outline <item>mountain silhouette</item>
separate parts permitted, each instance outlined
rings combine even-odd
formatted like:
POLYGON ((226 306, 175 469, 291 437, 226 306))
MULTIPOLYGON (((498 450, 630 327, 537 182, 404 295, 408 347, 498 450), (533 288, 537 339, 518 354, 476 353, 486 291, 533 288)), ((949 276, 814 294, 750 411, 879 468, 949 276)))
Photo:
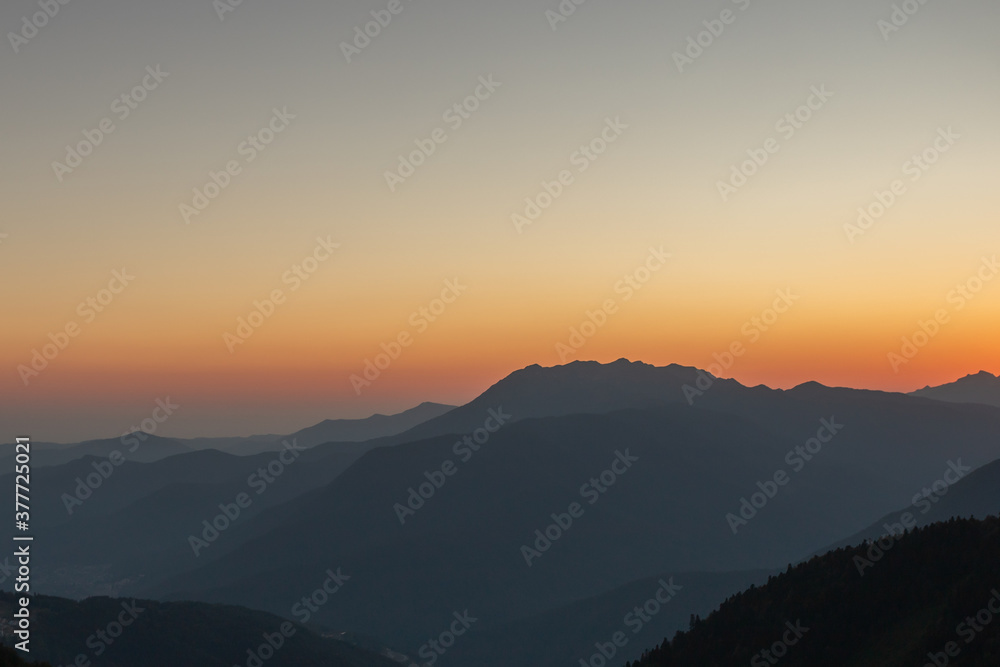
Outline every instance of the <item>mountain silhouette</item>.
POLYGON ((952 383, 934 387, 928 386, 911 394, 943 401, 962 403, 975 403, 996 406, 1000 406, 1000 378, 985 371, 981 371, 976 374, 969 375, 952 383))
POLYGON ((940 473, 942 464, 957 456, 974 468, 996 458, 1000 411, 991 407, 945 403, 901 394, 804 385, 786 392, 721 380, 688 406, 682 385, 699 377, 698 370, 618 362, 523 369, 471 402, 404 434, 482 424, 492 408, 513 416, 474 453, 461 446, 462 431, 374 448, 328 485, 258 515, 228 535, 240 548, 140 591, 145 595, 241 604, 280 613, 283 594, 306 583, 298 579, 335 563, 356 574, 355 586, 319 615, 330 625, 375 636, 409 651, 418 648, 452 610, 469 609, 499 626, 548 612, 663 572, 728 571, 779 568, 871 524, 940 473), (583 504, 585 514, 529 566, 523 552, 573 501, 583 504), (640 460, 590 506, 580 487, 606 470, 624 449, 640 460), (781 470, 789 479, 766 505, 740 525, 741 501, 762 492, 781 470), (840 424, 834 437, 807 461, 797 453, 825 424, 840 424), (597 412, 609 389, 631 383, 639 385, 615 401, 631 408, 597 412), (592 413, 539 418, 516 417, 517 407, 537 413, 593 409, 592 413), (411 494, 431 478, 445 481, 421 502, 411 494), (436 474, 449 459, 458 471, 445 478, 436 474), (370 600, 394 599, 393 606, 373 608, 370 600), (397 510, 409 502, 419 506, 410 514, 397 510))
MULTIPOLYGON (((81 598, 97 594, 236 605, 288 616, 288 602, 332 567, 350 574, 352 583, 315 614, 313 622, 418 655, 459 613, 477 618, 472 632, 436 664, 494 664, 511 655, 523 666, 580 657, 623 617, 622 606, 671 572, 690 577, 687 597, 680 595, 647 631, 668 635, 763 575, 876 526, 957 460, 967 470, 926 520, 995 511, 991 482, 998 453, 1000 408, 896 393, 829 387, 811 381, 789 390, 749 387, 683 366, 660 367, 622 360, 613 363, 579 362, 548 368, 531 366, 511 374, 465 405, 453 409, 429 404, 415 418, 434 415, 402 432, 361 442, 327 442, 305 447, 294 438, 297 455, 258 496, 249 483, 278 456, 273 450, 239 456, 212 449, 190 451, 149 462, 124 461, 70 515, 65 497, 109 463, 91 456, 35 470, 33 520, 46 538, 74 548, 38 553, 36 587, 42 593, 81 598), (221 515, 241 492, 253 499, 233 520, 221 515)), ((299 434, 319 440, 343 426, 319 425, 299 434)), ((623 660, 638 658, 639 637, 617 655, 623 660)))

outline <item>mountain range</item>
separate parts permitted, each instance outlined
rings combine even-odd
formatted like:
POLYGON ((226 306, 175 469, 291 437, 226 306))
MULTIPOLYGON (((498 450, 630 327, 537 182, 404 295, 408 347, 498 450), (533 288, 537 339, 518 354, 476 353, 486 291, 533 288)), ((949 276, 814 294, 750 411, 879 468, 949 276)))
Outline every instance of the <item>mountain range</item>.
MULTIPOLYGON (((1000 511, 1000 409, 984 400, 948 400, 946 387, 906 394, 804 384, 788 390, 746 386, 683 365, 661 367, 623 360, 612 363, 576 362, 551 368, 531 366, 510 374, 462 407, 426 403, 399 415, 358 420, 330 420, 285 436, 177 441, 150 435, 147 459, 109 460, 117 439, 44 449, 46 464, 34 470, 33 524, 45 540, 74 548, 39 551, 34 576, 39 592, 76 599, 113 595, 224 609, 243 608, 289 619, 291 605, 334 571, 348 576, 342 590, 312 615, 309 626, 320 634, 376 639, 355 642, 438 665, 571 664, 590 659, 618 630, 631 631, 630 611, 676 585, 675 595, 614 653, 616 661, 638 660, 646 649, 715 609, 724 599, 812 556, 880 537, 895 524, 922 528, 958 516, 984 518, 1000 511), (458 618, 465 619, 469 630, 444 653, 433 652, 433 641, 458 618)), ((981 374, 958 381, 966 396, 988 396, 991 374, 981 374)))
MULTIPOLYGON (((329 419, 287 435, 257 435, 244 437, 198 438, 185 439, 164 437, 140 430, 130 432, 116 438, 90 440, 78 443, 56 443, 34 442, 32 464, 34 468, 58 465, 88 456, 107 457, 116 451, 129 461, 147 463, 180 454, 209 449, 240 455, 249 455, 281 450, 283 441, 297 440, 301 446, 308 447, 327 442, 360 442, 391 436, 406 431, 423 422, 452 410, 454 406, 426 402, 404 412, 389 416, 377 414, 361 419, 329 419)), ((13 453, 7 452, 0 456, 0 463, 7 465, 13 458, 13 453)))
POLYGON ((454 609, 473 609, 500 627, 665 572, 719 572, 779 568, 868 525, 933 478, 957 455, 974 468, 996 458, 1000 413, 994 408, 946 403, 896 394, 805 385, 788 391, 743 387, 732 381, 717 381, 693 406, 686 404, 684 386, 699 382, 698 370, 620 362, 607 365, 579 363, 553 369, 529 368, 511 375, 471 402, 397 437, 406 444, 385 444, 368 452, 331 483, 256 517, 233 531, 240 548, 140 592, 157 597, 233 603, 275 611, 315 573, 335 564, 355 574, 355 585, 319 614, 326 624, 380 637, 395 646, 414 651, 454 609), (475 452, 459 444, 463 436, 486 424, 492 411, 511 417, 475 452), (538 536, 577 502, 585 514, 548 549, 538 536), (639 459, 605 492, 582 488, 614 466, 619 453, 639 459), (762 509, 745 509, 742 501, 773 487, 775 494, 762 509), (801 449, 819 434, 830 442, 813 454, 801 449), (429 498, 417 498, 411 490, 440 481, 429 498), (371 607, 366 600, 396 599, 396 608, 371 607), (527 563, 525 546, 542 554, 527 563), (455 467, 453 475, 440 474, 449 460, 455 467), (783 470, 788 479, 780 486, 772 480, 783 470))

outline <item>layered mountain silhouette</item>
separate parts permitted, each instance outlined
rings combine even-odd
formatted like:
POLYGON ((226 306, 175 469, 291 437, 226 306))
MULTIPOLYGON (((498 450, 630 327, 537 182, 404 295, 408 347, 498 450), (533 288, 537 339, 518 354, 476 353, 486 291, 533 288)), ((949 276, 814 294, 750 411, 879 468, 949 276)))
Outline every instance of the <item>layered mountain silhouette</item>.
MULTIPOLYGON (((132 462, 154 462, 168 457, 200 450, 213 449, 237 455, 248 455, 281 450, 285 441, 296 439, 301 446, 309 447, 328 442, 361 442, 399 434, 423 422, 446 413, 455 407, 426 401, 416 407, 394 415, 377 414, 364 419, 341 419, 327 420, 287 435, 259 435, 243 437, 193 438, 187 439, 167 438, 140 431, 131 432, 116 438, 99 439, 67 444, 33 442, 32 464, 34 468, 59 465, 88 456, 107 457, 116 451, 132 462)), ((13 452, 5 452, 0 458, 0 464, 6 464, 13 460, 13 452)))
POLYGON ((350 442, 361 442, 398 435, 422 423, 453 410, 455 406, 425 402, 416 407, 394 415, 377 414, 361 419, 335 419, 327 420, 285 436, 256 436, 249 438, 202 438, 186 441, 191 448, 211 448, 239 455, 245 455, 281 449, 281 441, 295 439, 302 446, 308 447, 331 442, 343 443, 350 442))
POLYGON ((261 439, 238 447, 235 439, 184 440, 186 450, 155 460, 110 464, 106 456, 85 455, 33 471, 35 528, 51 542, 73 548, 39 552, 34 580, 39 592, 73 598, 108 595, 241 606, 288 618, 290 606, 330 570, 345 572, 351 579, 310 621, 353 637, 367 637, 434 665, 573 664, 588 659, 670 578, 683 588, 614 655, 622 663, 687 625, 691 615, 704 616, 724 599, 809 554, 880 535, 926 487, 939 490, 916 525, 999 512, 1000 407, 894 393, 828 387, 812 382, 787 390, 744 386, 694 368, 619 361, 609 364, 585 362, 517 370, 460 408, 425 403, 413 411, 360 424, 328 421, 286 437, 283 449, 254 452, 261 439), (458 618, 476 619, 444 654, 428 648, 458 618), (953 464, 963 472, 944 492, 935 484, 953 464), (241 493, 250 501, 234 514, 241 493))
MULTIPOLYGON (((132 438, 126 442, 123 437, 93 440, 72 444, 64 444, 32 442, 32 465, 33 469, 59 465, 88 456, 107 457, 114 451, 129 452, 129 459, 136 462, 151 462, 179 454, 190 453, 193 449, 182 440, 161 437, 144 433, 140 436, 131 436, 139 445, 132 449, 132 438)), ((0 458, 0 464, 6 469, 13 469, 14 451, 5 451, 0 458)))
MULTIPOLYGON (((289 464, 274 465, 280 456, 272 451, 250 456, 236 456, 209 449, 148 463, 125 462, 117 466, 105 458, 88 457, 65 464, 33 471, 33 526, 56 544, 73 544, 73 549, 42 550, 37 554, 35 581, 45 592, 71 597, 126 593, 135 582, 159 579, 190 567, 194 555, 187 536, 201 533, 203 520, 212 520, 219 512, 219 504, 232 503, 241 492, 251 500, 232 524, 249 521, 252 516, 326 484, 350 466, 367 449, 363 443, 348 443, 322 451, 305 449, 289 464)), ((206 559, 239 546, 235 540, 221 539, 201 557, 206 559)), ((0 476, 0 482, 14 486, 13 474, 0 476)))
POLYGON ((996 457, 1000 414, 995 408, 945 403, 896 394, 805 385, 789 391, 743 387, 732 381, 718 381, 689 406, 682 385, 698 380, 698 370, 619 362, 607 365, 579 363, 553 369, 529 368, 512 375, 471 403, 413 429, 407 437, 452 426, 453 434, 372 449, 332 483, 256 517, 233 534, 240 549, 142 592, 150 595, 235 603, 279 612, 282 596, 306 584, 309 574, 336 564, 355 574, 354 586, 320 615, 331 625, 370 634, 408 650, 417 649, 454 610, 470 609, 500 626, 535 616, 663 572, 734 571, 780 567, 870 524, 937 475, 948 460, 959 455, 974 468, 996 457), (612 466, 624 449, 639 460, 590 505, 580 488, 612 466), (483 425, 492 408, 512 417, 472 455, 457 445, 463 434, 483 425), (582 503, 584 515, 544 552, 538 535, 574 502, 582 503), (411 494, 451 460, 458 470, 422 502, 411 494), (788 477, 761 509, 743 507, 780 471, 788 477), (814 454, 797 454, 823 427, 824 421, 838 431, 814 454), (629 393, 616 399, 617 412, 599 411, 608 387, 631 386, 629 393), (513 405, 523 405, 531 414, 570 412, 558 417, 518 417, 513 405), (369 600, 397 599, 393 609, 371 607, 369 600), (542 552, 529 566, 522 547, 542 552), (409 502, 417 507, 411 515, 398 510, 409 502))
POLYGON ((290 438, 296 438, 303 446, 310 447, 327 442, 359 442, 396 435, 407 431, 423 423, 454 410, 455 406, 426 402, 416 407, 398 414, 389 416, 377 414, 367 418, 350 420, 346 419, 326 420, 316 425, 291 434, 290 438))

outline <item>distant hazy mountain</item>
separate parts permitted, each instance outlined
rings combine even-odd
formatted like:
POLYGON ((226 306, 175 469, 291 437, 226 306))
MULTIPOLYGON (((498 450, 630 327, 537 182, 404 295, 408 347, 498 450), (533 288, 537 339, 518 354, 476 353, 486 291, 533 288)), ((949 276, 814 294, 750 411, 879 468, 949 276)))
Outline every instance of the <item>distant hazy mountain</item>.
POLYGON ((1000 558, 1000 520, 994 517, 983 521, 958 520, 932 525, 904 537, 875 558, 877 562, 860 575, 858 563, 873 559, 872 546, 867 544, 836 551, 800 565, 760 587, 735 595, 707 618, 695 622, 691 630, 673 638, 669 645, 659 646, 631 667, 736 667, 779 664, 785 667, 812 667, 938 665, 985 667, 1000 664, 1000 624, 995 613, 1000 603, 996 564, 1000 558))
MULTIPOLYGON (((281 474, 268 483, 267 466, 274 466, 278 452, 268 450, 238 456, 213 449, 195 450, 143 463, 133 462, 145 452, 145 460, 168 451, 170 443, 178 442, 152 436, 141 442, 133 454, 120 441, 99 441, 100 447, 87 445, 90 452, 122 451, 128 459, 119 465, 110 464, 107 454, 89 455, 34 470, 32 520, 35 527, 60 544, 72 544, 73 548, 44 551, 39 555, 35 584, 43 592, 75 598, 126 593, 139 581, 145 585, 238 548, 240 529, 256 514, 333 481, 371 446, 360 442, 338 442, 324 448, 309 447, 318 440, 338 433, 347 436, 398 430, 451 409, 447 406, 428 403, 393 417, 378 416, 364 420, 331 421, 281 439, 303 449, 292 464, 281 466, 281 474), (239 493, 247 493, 253 501, 220 539, 195 560, 187 537, 202 534, 202 521, 216 517, 221 503, 231 503, 239 493)), ((13 484, 13 474, 0 476, 0 483, 13 484)), ((11 588, 9 578, 0 587, 11 588)))
MULTIPOLYGON (((138 581, 147 582, 190 568, 196 561, 187 536, 202 534, 204 521, 219 515, 219 504, 231 504, 241 492, 252 500, 217 542, 199 556, 205 562, 239 546, 238 529, 254 515, 332 481, 368 449, 363 443, 345 443, 326 450, 306 449, 291 463, 277 467, 278 453, 267 452, 251 456, 236 456, 213 450, 197 451, 148 463, 125 462, 116 467, 106 458, 88 457, 32 471, 32 527, 63 548, 40 550, 33 560, 33 587, 41 592, 77 598, 101 594, 124 594, 138 581), (267 479, 269 465, 280 473, 267 479)), ((14 485, 13 473, 0 476, 0 484, 14 485)), ((14 579, 0 578, 0 587, 10 590, 14 579)), ((0 570, 10 563, 0 556, 0 570)), ((14 527, 8 527, 0 535, 9 536, 14 527)))
MULTIPOLYGON (((188 439, 166 438, 139 432, 116 438, 93 440, 78 443, 62 444, 38 442, 32 445, 32 465, 36 468, 59 465, 88 456, 106 457, 117 450, 130 462, 154 462, 170 456, 208 449, 213 449, 241 456, 281 450, 285 440, 297 438, 300 446, 310 447, 327 442, 358 442, 395 435, 403 432, 423 422, 449 412, 454 406, 425 402, 418 406, 398 414, 389 416, 378 414, 362 419, 327 420, 289 435, 259 435, 243 437, 197 438, 188 439)), ((13 459, 13 450, 0 454, 0 466, 13 459)))
POLYGON ((928 386, 911 394, 943 401, 962 403, 975 403, 996 406, 1000 406, 1000 378, 985 371, 976 374, 967 376, 952 383, 934 387, 928 386))
POLYGON ((1000 459, 971 472, 953 484, 947 484, 957 477, 960 466, 942 465, 941 474, 913 489, 912 497, 908 498, 909 504, 880 518, 867 528, 826 548, 823 552, 860 543, 866 539, 873 540, 895 531, 901 526, 905 529, 945 521, 954 517, 979 519, 1000 514, 1000 459))
MULTIPOLYGON (((35 594, 31 599, 32 621, 31 657, 57 664, 96 664, 105 667, 228 667, 234 665, 266 665, 272 667, 399 667, 399 663, 388 657, 333 638, 324 638, 303 626, 273 615, 238 607, 181 602, 163 603, 145 600, 92 598, 79 602, 35 594)), ((15 596, 0 592, 0 615, 10 617, 15 596)))
MULTIPOLYGON (((173 455, 191 452, 192 448, 182 440, 143 434, 141 440, 136 436, 128 436, 128 440, 121 438, 112 438, 86 441, 73 444, 62 444, 38 442, 32 442, 32 468, 38 468, 59 465, 88 456, 107 457, 116 450, 127 456, 129 460, 140 462, 153 462, 173 455)), ((12 469, 10 462, 14 457, 13 449, 9 449, 0 456, 0 465, 4 465, 6 469, 12 469)))
POLYGON ((718 381, 689 407, 681 386, 698 378, 697 370, 618 362, 526 369, 510 375, 471 403, 408 431, 407 438, 429 429, 453 433, 371 450, 331 484, 260 515, 239 530, 240 549, 149 589, 148 594, 243 604, 280 613, 284 597, 306 584, 309 573, 336 564, 357 575, 349 592, 319 613, 326 624, 375 636, 411 651, 439 629, 452 611, 466 609, 501 626, 567 606, 664 571, 735 571, 780 567, 864 527, 941 473, 948 460, 959 457, 973 468, 996 459, 1000 452, 1000 410, 993 407, 945 403, 902 394, 829 388, 812 383, 787 391, 743 387, 733 381, 718 381), (513 417, 474 451, 462 439, 498 409, 513 417), (576 501, 585 512, 547 548, 539 536, 576 501), (591 482, 613 466, 622 471, 620 455, 638 458, 606 492, 594 493, 591 482), (756 512, 745 509, 743 499, 762 495, 765 488, 775 493, 756 512), (570 412, 561 417, 518 418, 519 410, 530 416, 545 412, 570 412), (543 553, 527 565, 524 549, 527 545, 543 553), (767 485, 779 471, 787 475, 781 488, 767 485), (746 524, 734 524, 728 517, 746 513, 746 524), (394 604, 373 606, 369 601, 392 599, 394 604), (605 404, 631 409, 600 411, 605 404), (423 483, 427 498, 413 496, 423 483), (801 448, 820 446, 811 456, 801 448))
POLYGON ((394 415, 376 414, 364 419, 337 419, 324 421, 286 436, 255 436, 247 438, 201 438, 183 441, 194 449, 212 448, 238 455, 246 455, 281 449, 282 440, 297 439, 300 446, 311 447, 325 443, 360 442, 397 435, 422 423, 454 410, 454 406, 425 402, 416 407, 394 415))
POLYGON ((349 419, 327 420, 287 436, 297 438, 302 446, 310 447, 327 442, 360 442, 399 434, 427 421, 438 417, 454 410, 455 406, 424 402, 416 407, 391 416, 379 414, 363 419, 349 419))

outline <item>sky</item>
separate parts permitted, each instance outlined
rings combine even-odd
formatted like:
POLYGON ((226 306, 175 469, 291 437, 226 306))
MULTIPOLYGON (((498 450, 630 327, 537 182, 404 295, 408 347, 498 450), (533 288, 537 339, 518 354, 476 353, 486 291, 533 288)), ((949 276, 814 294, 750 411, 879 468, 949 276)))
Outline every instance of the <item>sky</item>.
POLYGON ((998 3, 781 0, 510 2, 467 0, 284 1, 12 0, 1 7, 0 87, 4 90, 0 291, 5 322, 0 334, 0 425, 6 435, 58 441, 117 436, 151 415, 159 398, 179 405, 157 434, 183 436, 290 432, 323 419, 395 412, 428 400, 459 405, 521 366, 619 358, 710 367, 747 384, 789 387, 807 381, 899 391, 947 382, 980 370, 1000 373, 1000 305, 997 155, 1000 151, 998 3))

